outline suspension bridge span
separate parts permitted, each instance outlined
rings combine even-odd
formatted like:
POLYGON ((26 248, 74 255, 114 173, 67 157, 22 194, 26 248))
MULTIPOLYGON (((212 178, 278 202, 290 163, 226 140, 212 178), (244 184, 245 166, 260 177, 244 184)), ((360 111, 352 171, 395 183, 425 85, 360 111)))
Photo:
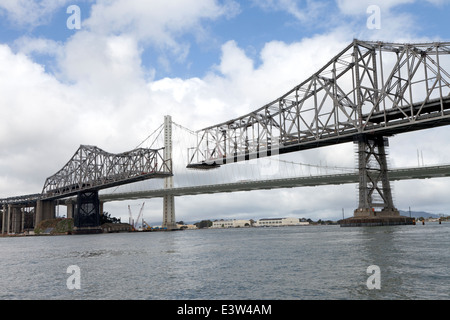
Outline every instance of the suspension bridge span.
MULTIPOLYGON (((169 188, 152 189, 143 191, 106 193, 99 195, 100 201, 105 202, 148 199, 159 198, 170 195, 177 197, 204 194, 208 194, 225 193, 286 188, 311 187, 327 185, 331 185, 354 184, 359 182, 359 172, 351 173, 315 175, 263 180, 252 180, 213 184, 207 184, 191 186, 184 186, 169 188)), ((426 166, 410 168, 389 169, 389 177, 390 181, 396 181, 416 179, 425 179, 450 177, 450 165, 438 165, 434 166, 426 166)))
MULTIPOLYGON (((95 147, 82 146, 69 163, 55 175, 47 179, 41 194, 3 199, 3 220, 17 203, 36 203, 36 220, 54 215, 54 200, 76 196, 75 215, 82 227, 97 227, 100 202, 98 192, 102 189, 120 186, 153 178, 163 178, 164 187, 133 194, 122 194, 122 198, 138 196, 149 197, 153 194, 164 197, 163 224, 172 229, 175 222, 175 206, 174 197, 178 195, 312 185, 324 184, 357 183, 359 204, 352 217, 344 225, 359 224, 365 221, 398 224, 411 223, 406 217, 401 217, 393 202, 390 179, 421 178, 436 176, 447 176, 448 168, 444 166, 403 170, 389 170, 387 159, 388 138, 401 133, 427 129, 450 124, 450 42, 403 44, 354 40, 312 76, 277 99, 245 115, 192 133, 196 139, 188 147, 185 168, 209 172, 232 163, 245 162, 315 148, 352 142, 356 145, 357 171, 346 174, 288 179, 271 178, 264 182, 236 182, 229 185, 175 187, 173 177, 173 153, 178 147, 174 148, 172 140, 172 122, 170 116, 165 116, 163 148, 152 149, 137 149, 121 155, 108 154, 95 147)), ((120 195, 101 195, 106 202, 120 195)))

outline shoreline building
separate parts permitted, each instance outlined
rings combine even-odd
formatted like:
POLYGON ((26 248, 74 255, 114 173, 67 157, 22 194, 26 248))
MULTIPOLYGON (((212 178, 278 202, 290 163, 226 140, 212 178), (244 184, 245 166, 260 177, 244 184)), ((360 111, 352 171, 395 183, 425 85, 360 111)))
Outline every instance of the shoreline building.
POLYGON ((213 221, 211 228, 228 228, 247 227, 251 227, 252 225, 251 221, 249 220, 238 220, 234 219, 232 220, 219 220, 213 221))
POLYGON ((228 228, 251 227, 270 227, 293 226, 302 226, 309 225, 309 222, 303 219, 289 217, 287 218, 279 218, 259 219, 258 221, 250 220, 239 220, 235 219, 231 220, 223 220, 225 219, 217 220, 212 222, 212 226, 209 228, 228 228))
POLYGON ((254 226, 259 227, 266 227, 287 226, 294 226, 309 225, 309 222, 305 221, 302 221, 302 219, 296 218, 269 218, 267 219, 259 219, 254 226))

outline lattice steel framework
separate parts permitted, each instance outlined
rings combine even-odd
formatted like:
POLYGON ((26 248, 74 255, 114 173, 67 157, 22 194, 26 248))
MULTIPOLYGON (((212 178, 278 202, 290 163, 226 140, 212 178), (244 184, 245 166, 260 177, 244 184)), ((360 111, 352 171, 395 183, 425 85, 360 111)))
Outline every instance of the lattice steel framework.
POLYGON ((352 141, 356 135, 366 133, 376 134, 385 136, 408 131, 417 130, 450 123, 450 43, 398 44, 355 40, 316 73, 284 95, 270 103, 244 116, 198 131, 198 143, 190 149, 188 168, 213 168, 223 164, 267 156, 275 152, 282 153, 352 141))
POLYGON ((172 175, 172 169, 170 160, 164 160, 160 152, 161 150, 139 148, 128 152, 117 154, 108 153, 95 146, 81 145, 77 151, 67 164, 59 171, 54 175, 46 179, 42 192, 44 198, 59 198, 68 196, 83 192, 93 191, 152 178, 163 178, 172 175))
POLYGON ((357 150, 359 177, 359 208, 369 212, 372 208, 380 208, 386 211, 391 211, 395 210, 388 174, 387 155, 388 139, 380 136, 361 135, 355 138, 355 143, 357 150))
POLYGON ((100 202, 98 196, 98 191, 92 191, 90 192, 82 192, 78 193, 76 206, 75 208, 74 223, 74 227, 78 228, 95 227, 100 226, 100 202))

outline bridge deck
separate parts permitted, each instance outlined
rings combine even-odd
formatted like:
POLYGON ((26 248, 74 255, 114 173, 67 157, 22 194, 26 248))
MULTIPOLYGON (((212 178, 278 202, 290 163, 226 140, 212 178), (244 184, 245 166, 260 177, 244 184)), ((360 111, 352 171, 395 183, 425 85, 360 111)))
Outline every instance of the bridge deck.
MULTIPOLYGON (((312 176, 289 178, 254 181, 250 181, 230 183, 210 185, 204 185, 188 187, 182 187, 167 189, 160 189, 129 193, 124 193, 104 194, 99 196, 101 200, 106 202, 138 199, 157 198, 167 195, 182 196, 204 194, 226 193, 233 192, 259 190, 265 190, 281 188, 289 188, 328 185, 336 185, 358 183, 360 174, 356 173, 329 175, 312 176)), ((389 171, 389 176, 390 180, 398 181, 412 179, 424 179, 440 177, 450 177, 450 165, 444 165, 440 166, 434 166, 414 168, 410 168, 394 169, 389 171)))

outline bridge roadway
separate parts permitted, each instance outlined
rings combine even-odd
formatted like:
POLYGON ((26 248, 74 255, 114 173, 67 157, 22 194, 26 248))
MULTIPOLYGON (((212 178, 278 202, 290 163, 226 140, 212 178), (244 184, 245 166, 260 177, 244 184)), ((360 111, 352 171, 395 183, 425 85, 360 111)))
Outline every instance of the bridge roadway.
MULTIPOLYGON (((356 170, 354 173, 327 175, 307 176, 291 178, 284 178, 256 181, 243 181, 231 183, 185 187, 178 187, 167 189, 159 189, 136 192, 121 193, 101 194, 99 196, 100 201, 105 202, 146 199, 164 197, 165 195, 182 196, 204 194, 224 193, 244 191, 277 189, 280 188, 289 188, 313 186, 350 184, 359 182, 359 174, 356 170)), ((412 179, 425 179, 443 177, 450 177, 450 165, 437 165, 435 166, 428 166, 413 168, 405 168, 393 169, 389 171, 389 179, 396 181, 412 179)))

